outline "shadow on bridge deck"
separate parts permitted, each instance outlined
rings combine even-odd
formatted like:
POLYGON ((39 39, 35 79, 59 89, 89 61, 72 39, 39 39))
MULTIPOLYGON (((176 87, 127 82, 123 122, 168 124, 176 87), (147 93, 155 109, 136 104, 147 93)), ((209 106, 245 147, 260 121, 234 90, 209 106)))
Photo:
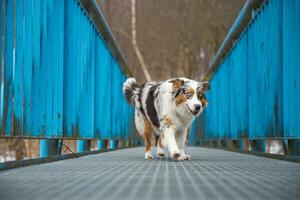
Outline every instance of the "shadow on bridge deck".
POLYGON ((188 147, 187 151, 192 157, 192 161, 176 162, 167 159, 163 160, 157 159, 148 162, 143 159, 143 148, 126 149, 78 158, 4 171, 0 173, 0 197, 5 200, 16 199, 131 199, 247 199, 299 199, 300 193, 300 164, 285 161, 277 160, 220 150, 195 147, 188 147))

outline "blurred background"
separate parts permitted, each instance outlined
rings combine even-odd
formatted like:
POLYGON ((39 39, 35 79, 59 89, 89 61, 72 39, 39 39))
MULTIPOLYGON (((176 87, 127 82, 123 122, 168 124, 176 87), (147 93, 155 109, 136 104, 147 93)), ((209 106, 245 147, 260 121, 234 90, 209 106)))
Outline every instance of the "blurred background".
MULTIPOLYGON (((102 10, 114 36, 122 51, 129 67, 133 74, 140 83, 150 80, 154 80, 158 81, 181 76, 195 79, 200 81, 205 73, 214 54, 245 3, 245 0, 137 0, 96 0, 102 10)), ((0 162, 38 157, 39 155, 39 139, 0 139, 0 162)), ((76 141, 68 140, 63 142, 72 149, 76 149, 76 141)), ((71 153, 63 147, 62 152, 67 153, 71 153)))
POLYGON ((98 0, 98 3, 102 9, 113 33, 128 63, 130 69, 139 82, 143 82, 147 80, 143 71, 143 64, 147 70, 152 80, 164 80, 173 77, 183 76, 198 80, 202 80, 201 79, 208 67, 210 61, 245 3, 245 0, 144 0, 139 0, 135 1, 129 0, 98 0), (136 35, 134 38, 134 31, 136 35))

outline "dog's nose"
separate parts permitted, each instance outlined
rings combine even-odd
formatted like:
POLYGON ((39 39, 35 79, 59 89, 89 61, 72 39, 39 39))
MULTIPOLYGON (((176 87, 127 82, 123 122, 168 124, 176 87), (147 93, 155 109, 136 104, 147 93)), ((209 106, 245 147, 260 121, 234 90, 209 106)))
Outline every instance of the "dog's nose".
POLYGON ((195 104, 197 105, 194 105, 195 110, 198 111, 201 109, 201 105, 199 104, 195 104))

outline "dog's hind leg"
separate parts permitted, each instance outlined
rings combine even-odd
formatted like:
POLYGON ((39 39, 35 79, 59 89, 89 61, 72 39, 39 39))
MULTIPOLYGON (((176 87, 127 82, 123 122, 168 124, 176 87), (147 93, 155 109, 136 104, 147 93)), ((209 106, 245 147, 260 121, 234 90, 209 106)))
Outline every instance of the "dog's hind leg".
POLYGON ((143 139, 144 137, 145 147, 145 159, 152 159, 153 157, 151 153, 151 145, 152 129, 151 125, 148 120, 147 120, 144 118, 142 113, 137 109, 135 109, 135 122, 136 128, 139 134, 143 139))
POLYGON ((151 141, 153 130, 150 123, 146 120, 144 120, 144 129, 143 134, 144 132, 145 148, 145 159, 153 159, 153 157, 151 151, 151 141))

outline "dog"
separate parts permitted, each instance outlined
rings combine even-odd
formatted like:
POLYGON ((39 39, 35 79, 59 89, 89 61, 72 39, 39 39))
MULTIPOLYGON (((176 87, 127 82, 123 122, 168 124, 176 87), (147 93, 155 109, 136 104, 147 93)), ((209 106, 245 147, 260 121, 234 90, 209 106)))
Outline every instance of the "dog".
POLYGON ((199 82, 185 78, 175 78, 160 82, 148 82, 141 85, 138 85, 135 78, 128 78, 123 85, 123 93, 128 103, 135 106, 135 123, 138 133, 144 138, 145 146, 145 159, 154 159, 151 150, 151 146, 157 146, 157 157, 162 158, 166 157, 164 149, 167 148, 172 159, 179 160, 190 160, 191 158, 184 150, 187 132, 187 130, 191 125, 194 119, 202 113, 208 103, 204 93, 211 88, 209 82, 199 82))

